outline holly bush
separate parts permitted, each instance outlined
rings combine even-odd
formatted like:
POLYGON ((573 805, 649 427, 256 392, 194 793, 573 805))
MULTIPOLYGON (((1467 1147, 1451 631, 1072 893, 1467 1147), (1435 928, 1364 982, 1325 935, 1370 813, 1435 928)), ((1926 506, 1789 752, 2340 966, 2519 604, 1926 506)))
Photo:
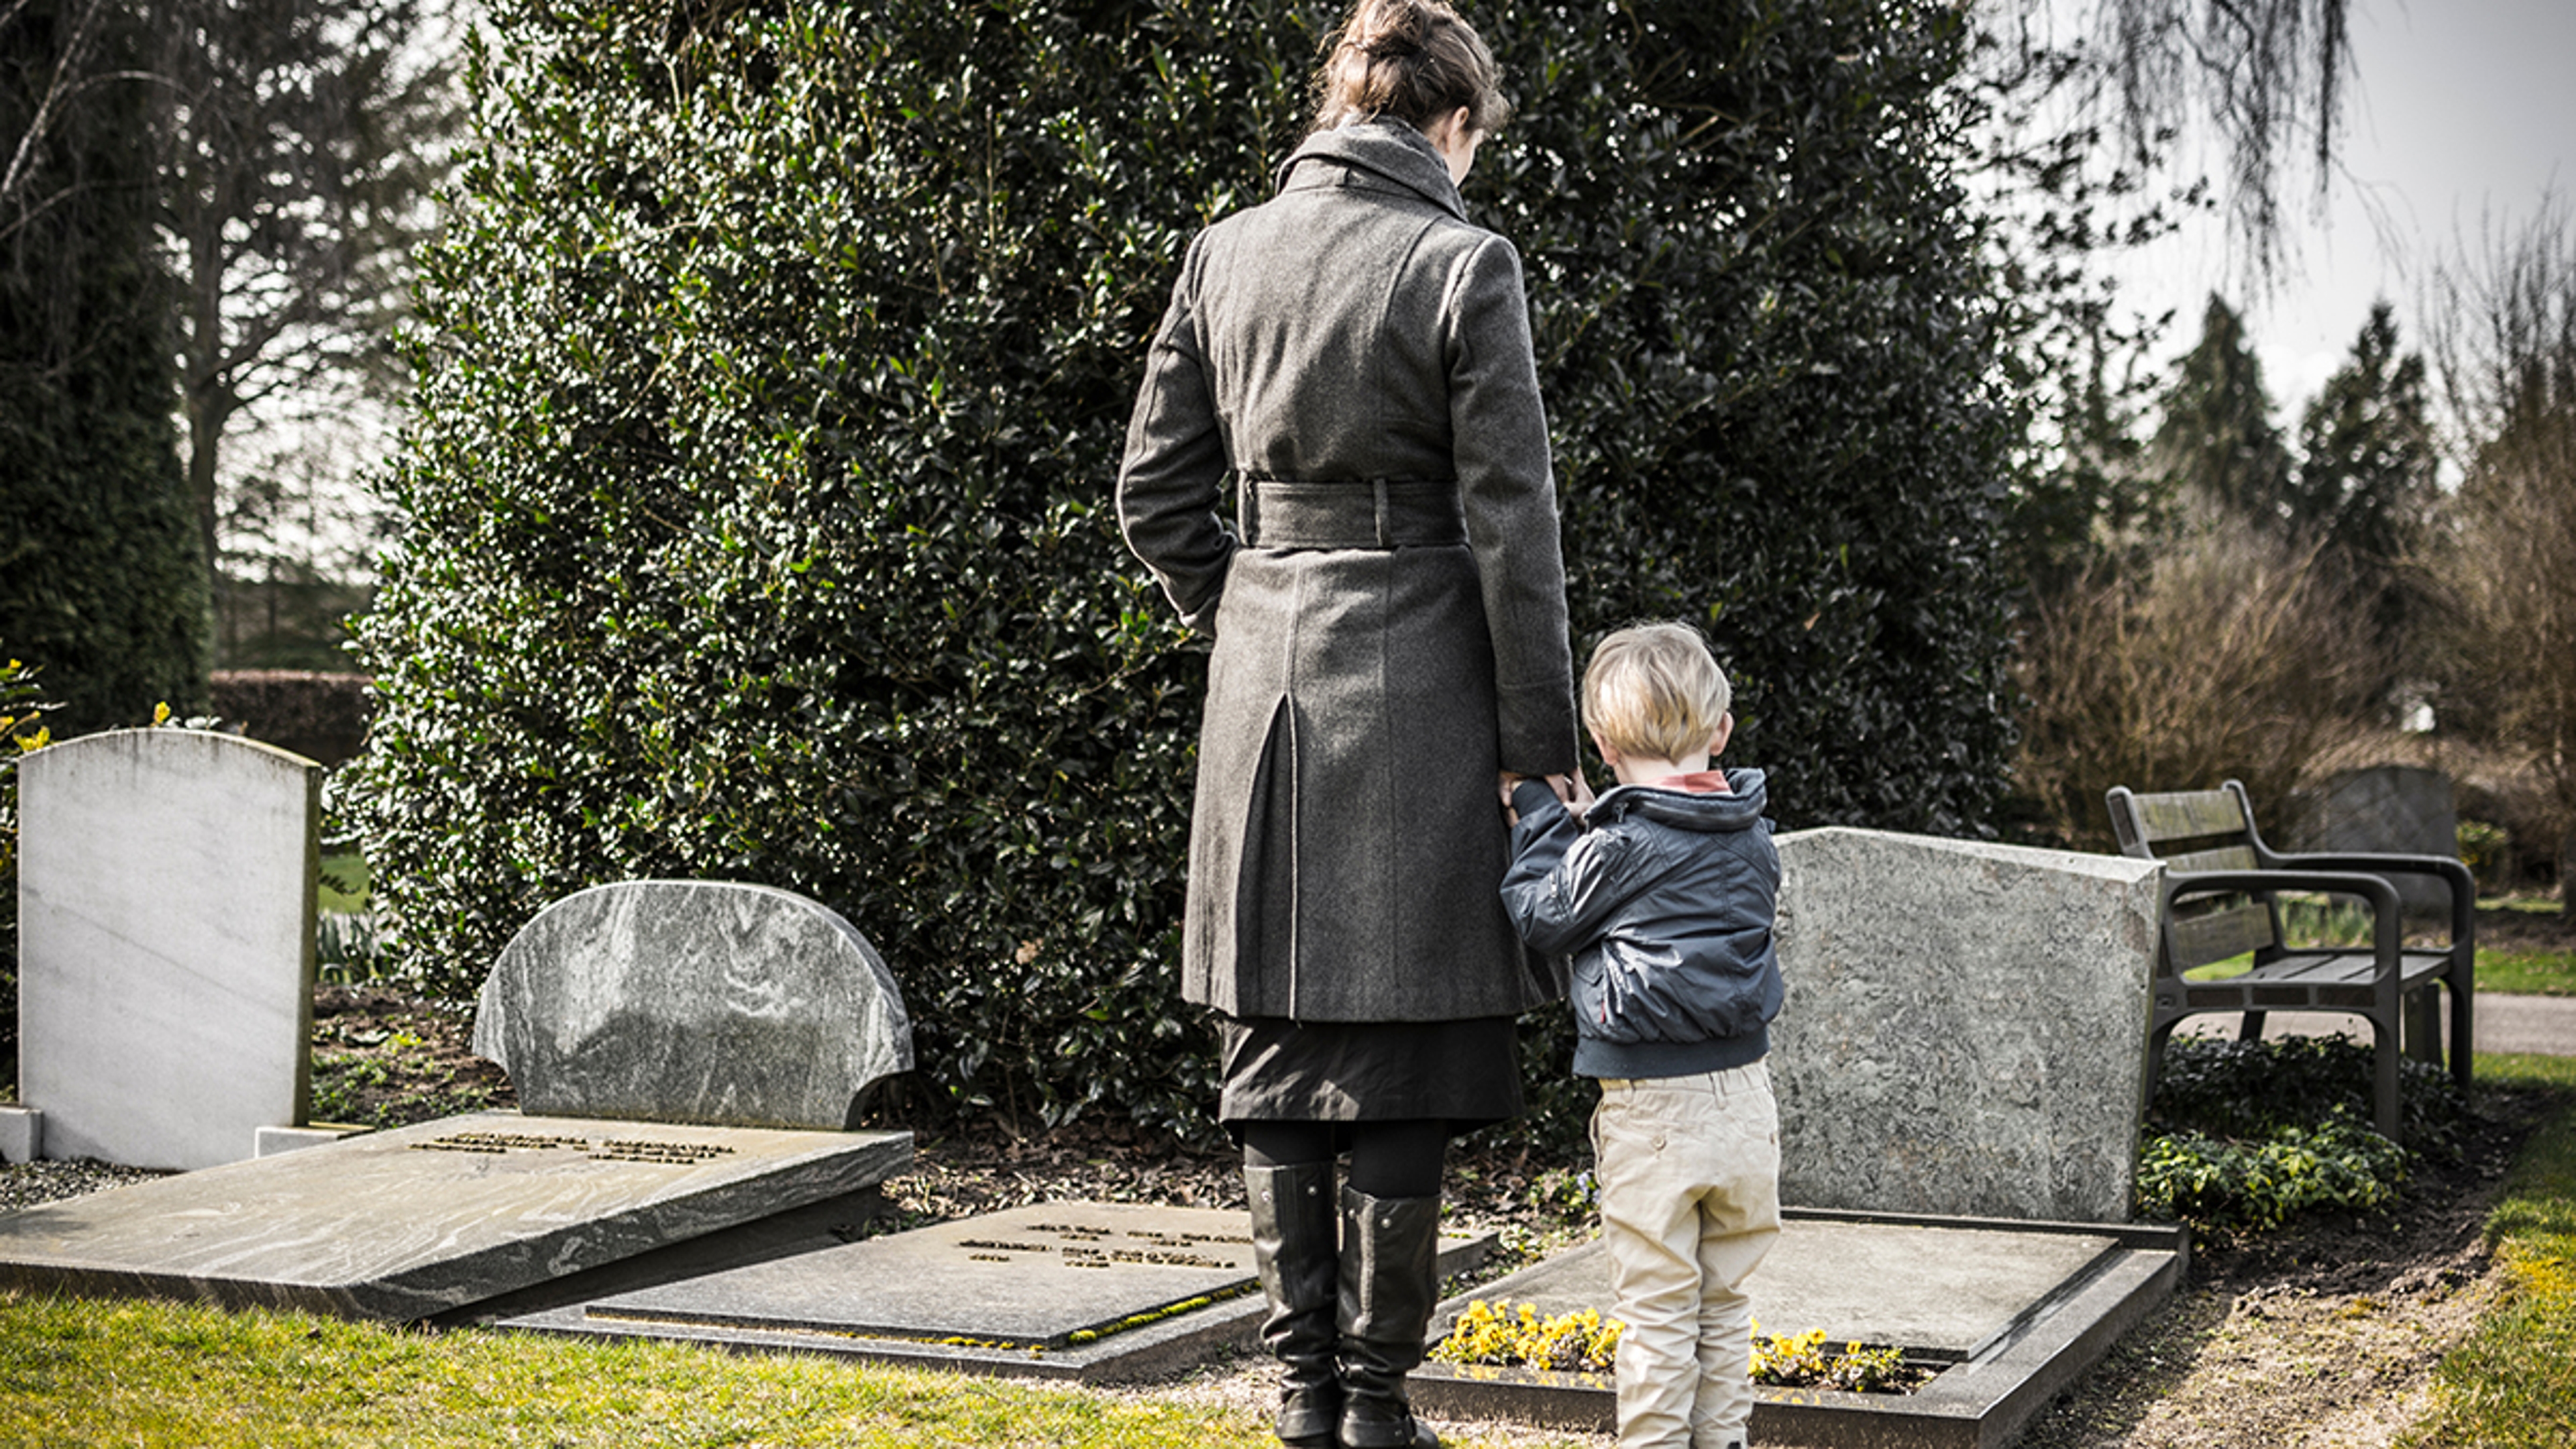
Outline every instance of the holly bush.
MULTIPOLYGON (((659 876, 757 880, 845 912, 887 955, 914 1015, 923 1109, 1056 1122, 1093 1110, 1203 1133, 1216 1075, 1211 1032, 1176 993, 1177 940, 1203 656, 1120 545, 1107 503, 1144 349, 1191 234, 1263 196, 1305 113, 1304 83, 1334 7, 1272 0, 893 0, 865 7, 740 0, 498 0, 469 75, 476 128, 444 240, 427 253, 410 353, 423 381, 388 489, 411 521, 358 638, 378 696, 369 754, 337 781, 334 807, 366 844, 400 971, 432 994, 466 997, 513 932, 548 901, 598 880, 659 876)), ((2009 417, 1989 393, 1988 307, 1939 87, 1961 44, 1951 7, 1903 0, 1680 0, 1613 7, 1475 6, 1523 108, 1466 187, 1472 211, 1521 243, 1558 448, 1580 644, 1634 613, 1707 622, 1741 685, 1738 757, 1772 767, 1783 820, 1977 832, 2003 769, 2000 594, 1984 574, 2009 417)), ((1530 1025, 1532 1087, 1564 1118, 1563 1022, 1543 1013, 1530 1025)))

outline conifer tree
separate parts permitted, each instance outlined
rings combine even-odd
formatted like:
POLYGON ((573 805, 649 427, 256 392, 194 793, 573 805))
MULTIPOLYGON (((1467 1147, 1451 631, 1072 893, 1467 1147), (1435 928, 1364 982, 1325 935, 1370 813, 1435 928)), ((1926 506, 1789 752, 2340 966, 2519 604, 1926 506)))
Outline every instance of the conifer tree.
POLYGON ((2239 314, 2214 293, 2205 308, 2201 339, 2179 364, 2177 383, 2164 399, 2163 418, 2151 447, 2151 461, 2177 489, 2274 531, 2288 523, 2291 459, 2271 416, 2272 404, 2239 314))
POLYGON ((32 0, 0 10, 0 156, 10 180, 0 204, 0 652, 43 667, 48 693, 62 708, 50 721, 56 735, 139 721, 165 700, 181 710, 202 709, 207 665, 207 593, 176 450, 178 394, 168 321, 173 288, 155 228, 157 201, 142 87, 88 81, 132 68, 141 39, 126 8, 65 0, 32 0))

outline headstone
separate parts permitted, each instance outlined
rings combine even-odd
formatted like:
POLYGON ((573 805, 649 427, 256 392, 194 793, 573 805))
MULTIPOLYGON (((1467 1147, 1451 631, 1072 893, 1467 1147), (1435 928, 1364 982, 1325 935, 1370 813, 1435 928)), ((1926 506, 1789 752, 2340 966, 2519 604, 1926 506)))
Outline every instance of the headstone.
POLYGON ((547 906, 507 945, 481 991, 472 1048, 507 1070, 524 1111, 669 1122, 838 1129, 851 1123, 859 1094, 878 1078, 911 1069, 910 1028, 898 988, 881 958, 848 921, 820 904, 782 890, 732 883, 640 880, 588 889, 547 906))
MULTIPOLYGON (((2308 800, 2290 837, 2290 849, 2303 852, 2420 854, 2458 859, 2458 823, 2452 781, 2439 771, 2404 765, 2383 765, 2338 773, 2308 800)), ((2449 917, 2449 890, 2437 879, 2421 875, 2391 875, 2389 879, 2408 915, 2449 917)))
POLYGON ((0 1286, 22 1290, 204 1301, 227 1306, 279 1306, 352 1317, 408 1322, 872 1186, 910 1162, 911 1135, 678 1126, 544 1117, 497 1110, 393 1129, 0 1215, 0 1286))
POLYGON ((2154 862, 1833 827, 1783 835, 1778 949, 1789 995, 1772 1032, 1771 1068, 1782 1114, 1782 1199, 1815 1208, 2091 1222, 2128 1218, 2144 1092, 2145 1048, 2161 867, 2154 862))
POLYGON ((139 1167, 192 1170, 251 1157, 260 1127, 302 1124, 307 1108, 320 768, 307 759, 237 737, 199 731, 147 728, 79 737, 43 748, 20 761, 20 1101, 43 1111, 41 1150, 50 1159, 86 1158, 139 1167))

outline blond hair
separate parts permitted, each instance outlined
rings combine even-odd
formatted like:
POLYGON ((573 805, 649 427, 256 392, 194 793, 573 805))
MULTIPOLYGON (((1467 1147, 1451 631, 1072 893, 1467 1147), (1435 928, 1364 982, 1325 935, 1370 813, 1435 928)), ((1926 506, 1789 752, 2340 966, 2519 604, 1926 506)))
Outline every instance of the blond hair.
POLYGON ((1511 108, 1500 92, 1500 70, 1489 48, 1473 28, 1441 0, 1358 0, 1327 43, 1326 58, 1313 80, 1315 107, 1312 130, 1329 130, 1353 121, 1383 117, 1401 120, 1422 131, 1462 107, 1468 110, 1467 130, 1491 134, 1508 118, 1511 108))
POLYGON ((1679 622, 1649 622, 1614 631, 1597 644, 1584 676, 1582 700, 1585 725, 1621 754, 1675 762, 1706 750, 1731 706, 1731 687, 1696 629, 1679 622))

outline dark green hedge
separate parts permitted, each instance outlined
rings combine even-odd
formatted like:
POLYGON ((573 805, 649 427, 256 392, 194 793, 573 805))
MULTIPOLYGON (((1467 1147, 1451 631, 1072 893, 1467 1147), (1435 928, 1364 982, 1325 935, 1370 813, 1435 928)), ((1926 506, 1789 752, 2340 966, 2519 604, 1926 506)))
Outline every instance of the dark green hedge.
MULTIPOLYGON (((63 87, 17 199, 0 208, 0 650, 43 668, 47 693, 61 706, 50 727, 61 736, 147 720, 158 703, 192 714, 204 706, 209 630, 207 586, 178 454, 178 383, 169 317, 176 300, 156 227, 158 196, 144 85, 56 74, 84 6, 37 1, 0 24, 0 149, 15 151, 52 86, 63 87)), ((126 7, 111 7, 87 62, 98 75, 132 69, 138 36, 126 7)))
MULTIPOLYGON (((1268 167, 1297 133, 1323 8, 1272 3, 728 5, 706 26, 656 0, 495 5, 499 45, 473 73, 481 137, 449 239, 427 259, 416 354, 425 380, 393 486, 412 523, 360 638, 380 696, 370 753, 343 788, 415 980, 460 995, 537 907, 590 881, 656 874, 761 880, 843 909, 884 951, 906 989, 932 1104, 1058 1119, 1091 1108, 1200 1129, 1213 1096, 1210 1036, 1173 985, 1201 654, 1123 552, 1105 507, 1144 346, 1191 232, 1268 192, 1268 167)), ((1974 831, 1995 791, 2005 729, 1993 690, 2003 638, 1984 564, 2006 420, 1981 390, 1991 343, 1934 87, 1957 53, 1947 7, 1847 3, 1479 8, 1525 110, 1468 185, 1470 203, 1523 244, 1561 457, 1581 633, 1648 611, 1709 619, 1744 688, 1743 757, 1775 768, 1783 819, 1974 831)))

